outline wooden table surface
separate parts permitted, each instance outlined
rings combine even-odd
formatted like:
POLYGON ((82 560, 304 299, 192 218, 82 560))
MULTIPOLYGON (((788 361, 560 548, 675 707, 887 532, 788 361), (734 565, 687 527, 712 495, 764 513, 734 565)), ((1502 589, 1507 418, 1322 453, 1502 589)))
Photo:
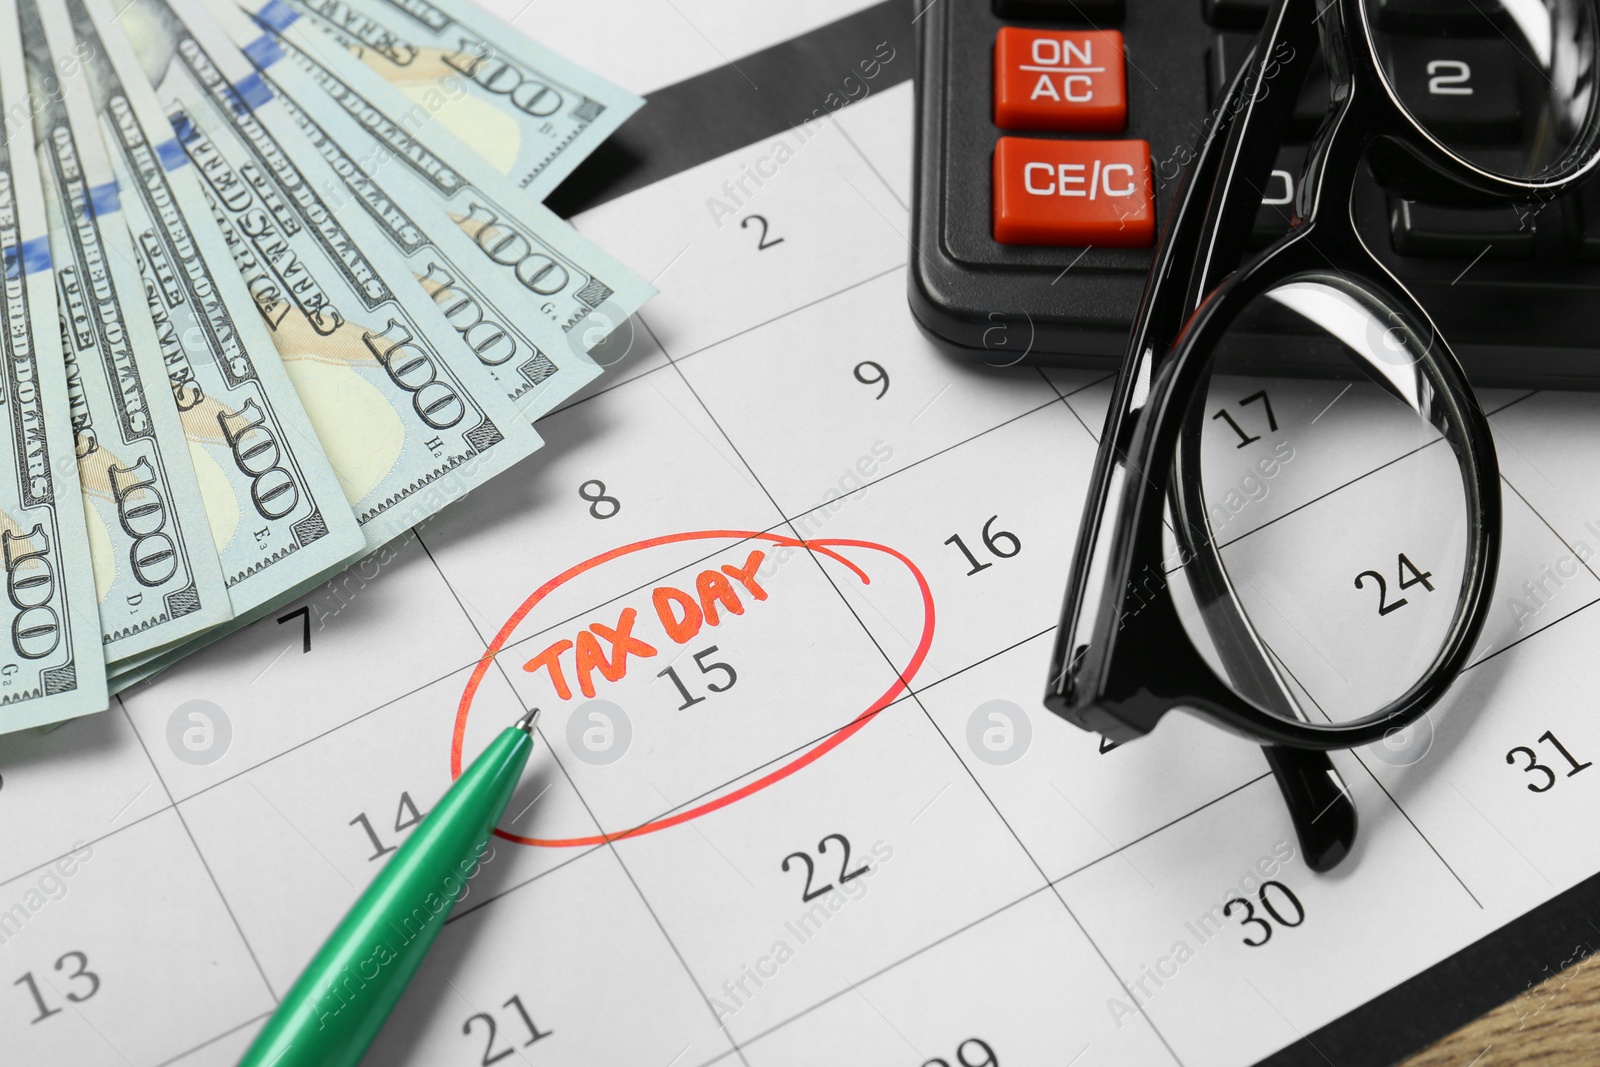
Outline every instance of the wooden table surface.
POLYGON ((1401 1067, 1512 1067, 1531 1064, 1540 1067, 1591 1067, 1600 1063, 1600 955, 1577 963, 1401 1063, 1401 1067))

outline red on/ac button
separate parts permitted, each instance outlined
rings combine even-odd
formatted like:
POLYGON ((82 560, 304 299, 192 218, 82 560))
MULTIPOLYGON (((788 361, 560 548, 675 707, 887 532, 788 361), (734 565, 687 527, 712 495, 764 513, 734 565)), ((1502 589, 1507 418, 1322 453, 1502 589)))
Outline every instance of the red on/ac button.
POLYGON ((994 123, 1002 128, 1110 133, 1122 131, 1126 126, 1127 104, 1123 36, 1117 31, 1064 32, 1005 27, 997 35, 994 53, 994 123))
POLYGON ((993 159, 993 236, 998 243, 1012 244, 1123 247, 1148 247, 1154 239, 1155 221, 1149 145, 1143 140, 1097 141, 1066 141, 1003 137, 998 141, 993 159))

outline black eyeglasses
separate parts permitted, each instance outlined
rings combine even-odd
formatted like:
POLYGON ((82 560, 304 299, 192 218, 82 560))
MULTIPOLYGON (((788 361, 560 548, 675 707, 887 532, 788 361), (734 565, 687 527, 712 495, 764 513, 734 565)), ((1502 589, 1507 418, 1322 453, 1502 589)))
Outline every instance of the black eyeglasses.
POLYGON ((1432 58, 1421 71, 1404 65, 1404 46, 1375 33, 1376 9, 1393 0, 1279 0, 1186 168, 1162 235, 1108 415, 1084 514, 1045 700, 1051 711, 1118 742, 1147 733, 1167 711, 1181 708, 1264 745, 1310 867, 1327 871, 1351 850, 1357 812, 1326 751, 1375 743, 1415 721, 1446 691, 1466 664, 1489 613, 1502 527, 1498 467, 1488 424, 1451 350, 1419 303, 1362 242, 1355 224, 1357 177, 1366 165, 1393 196, 1461 205, 1521 204, 1531 214, 1584 179, 1600 161, 1600 112, 1596 98, 1596 0, 1462 0, 1462 27, 1504 44, 1504 63, 1475 77, 1469 61, 1432 58), (1249 235, 1319 39, 1331 82, 1331 106, 1300 174, 1289 232, 1247 261, 1249 235), (1488 85, 1517 91, 1527 112, 1521 149, 1479 148, 1450 121, 1450 105, 1488 85))

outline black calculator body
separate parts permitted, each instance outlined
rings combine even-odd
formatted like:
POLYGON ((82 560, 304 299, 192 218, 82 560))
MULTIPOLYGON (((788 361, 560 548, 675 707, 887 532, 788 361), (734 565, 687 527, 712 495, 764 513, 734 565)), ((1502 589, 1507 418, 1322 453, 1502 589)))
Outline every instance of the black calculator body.
MULTIPOLYGON (((1086 162, 1029 165, 1027 182, 1072 184, 1072 196, 1123 192, 1120 176, 1100 175, 1100 159, 1147 144, 1155 232, 1159 233, 1182 167, 1266 14, 1267 0, 940 0, 922 8, 918 29, 911 310, 925 333, 962 356, 994 365, 1037 364, 1113 369, 1120 359, 1153 252, 1147 239, 1116 248, 1078 233, 1043 237, 1011 227, 996 237, 997 151, 1027 142, 1047 157, 1086 162), (1008 98, 997 114, 999 52, 1051 35, 1084 42, 1077 53, 1057 42, 1006 61, 1005 76, 1026 78, 1023 89, 1046 97, 1086 93, 1108 67, 1104 38, 1118 34, 1123 46, 1125 126, 1117 131, 1029 129, 1008 98)), ((1600 182, 1547 204, 1468 208, 1401 200, 1388 194, 1369 173, 1355 195, 1363 239, 1426 307, 1478 386, 1600 388, 1600 182)), ((1515 84, 1495 50, 1510 45, 1494 31, 1495 0, 1372 0, 1396 78, 1410 105, 1486 155, 1514 153, 1534 135, 1526 106, 1540 87, 1515 84)), ((1291 141, 1278 158, 1256 220, 1253 242, 1261 247, 1283 232, 1307 145, 1328 107, 1327 78, 1319 63, 1299 92, 1291 141)))

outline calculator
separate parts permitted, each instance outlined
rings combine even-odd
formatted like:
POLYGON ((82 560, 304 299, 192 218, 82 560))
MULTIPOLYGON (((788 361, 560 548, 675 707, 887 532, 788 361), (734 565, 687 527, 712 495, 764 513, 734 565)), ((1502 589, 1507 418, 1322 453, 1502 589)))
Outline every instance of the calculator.
MULTIPOLYGON (((912 217, 914 254, 907 285, 912 313, 924 332, 962 357, 995 365, 1038 364, 1112 369, 1121 357, 1160 229, 1184 164, 1268 12, 1265 0, 935 0, 917 19, 918 59, 912 217)), ((1388 193, 1369 172, 1355 195, 1362 238, 1432 315, 1474 383, 1483 386, 1600 388, 1600 183, 1549 203, 1481 208, 1405 200, 1388 193)), ((1524 154, 1536 133, 1529 103, 1540 90, 1513 76, 1500 0, 1370 0, 1397 93, 1429 127, 1448 131, 1476 162, 1524 154)), ((1252 243, 1259 249, 1284 232, 1309 142, 1330 106, 1327 74, 1319 61, 1298 93, 1289 141, 1276 160, 1254 224, 1252 243)))

